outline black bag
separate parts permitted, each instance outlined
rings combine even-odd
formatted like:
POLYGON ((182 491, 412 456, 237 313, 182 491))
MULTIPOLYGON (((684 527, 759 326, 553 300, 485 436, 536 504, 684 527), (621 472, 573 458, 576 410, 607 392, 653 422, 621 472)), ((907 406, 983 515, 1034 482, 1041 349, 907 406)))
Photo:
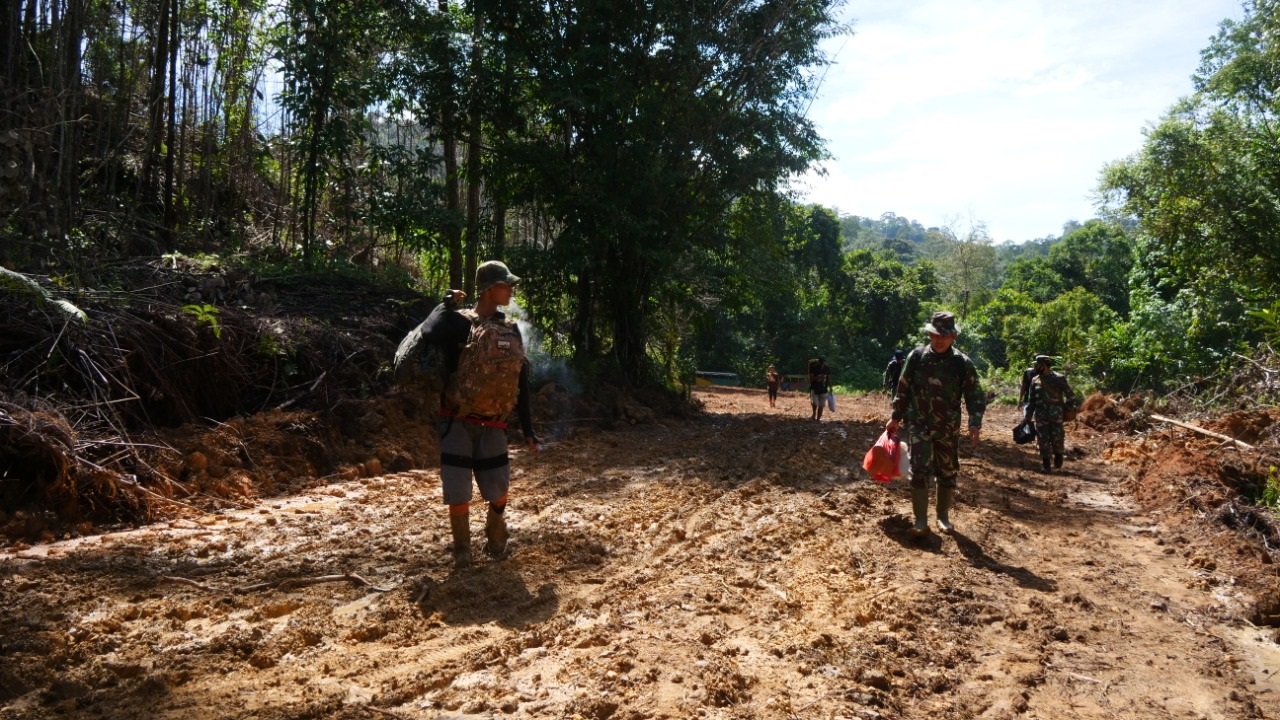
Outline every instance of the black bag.
POLYGON ((444 377, 445 373, 443 352, 440 346, 423 342, 424 322, 408 333, 400 343, 395 354, 393 368, 394 381, 401 386, 414 387, 423 392, 426 397, 438 397, 444 388, 444 377))
POLYGON ((1014 442, 1020 445, 1026 444, 1035 440, 1037 435, 1033 421, 1027 420, 1012 428, 1014 442))

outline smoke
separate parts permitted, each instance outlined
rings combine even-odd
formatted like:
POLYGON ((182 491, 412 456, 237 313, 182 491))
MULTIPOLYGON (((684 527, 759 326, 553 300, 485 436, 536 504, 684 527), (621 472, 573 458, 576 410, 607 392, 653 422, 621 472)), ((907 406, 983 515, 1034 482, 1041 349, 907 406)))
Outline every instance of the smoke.
POLYGON ((573 371, 562 358, 553 357, 547 351, 541 334, 527 319, 527 311, 513 299, 507 306, 507 315, 516 322, 525 345, 526 356, 529 360, 532 370, 531 377, 535 385, 541 380, 551 380, 565 388, 573 395, 581 395, 581 385, 573 371))

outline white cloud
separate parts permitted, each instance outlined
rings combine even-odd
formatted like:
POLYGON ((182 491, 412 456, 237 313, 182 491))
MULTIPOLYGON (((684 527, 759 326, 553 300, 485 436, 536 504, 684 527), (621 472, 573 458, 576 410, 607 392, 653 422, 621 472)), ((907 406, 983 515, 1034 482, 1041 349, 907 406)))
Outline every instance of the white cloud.
POLYGON ((827 177, 804 177, 809 200, 867 217, 892 212, 933 226, 962 217, 985 223, 996 240, 1023 240, 1059 233, 1064 221, 1086 219, 1095 213, 1089 200, 1102 167, 1139 149, 1144 129, 1191 89, 1190 76, 1199 64, 1199 53, 1223 19, 1242 17, 1238 0, 1077 0, 1069 4, 1044 0, 898 0, 892 3, 853 2, 847 11, 856 20, 854 36, 832 40, 827 50, 837 57, 810 112, 836 159, 826 165, 827 177))

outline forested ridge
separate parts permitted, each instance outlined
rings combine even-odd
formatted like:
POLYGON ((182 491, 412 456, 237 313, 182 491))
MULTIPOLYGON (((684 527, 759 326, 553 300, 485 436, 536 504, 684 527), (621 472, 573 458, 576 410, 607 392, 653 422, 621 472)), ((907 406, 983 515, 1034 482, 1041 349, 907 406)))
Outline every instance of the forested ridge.
POLYGON ((1199 404, 1273 403, 1279 391, 1274 343, 1280 335, 1280 148, 1274 143, 1280 3, 1252 2, 1208 42, 1191 96, 1175 100, 1132 155, 1100 170, 1098 218, 1065 221, 1061 236, 997 243, 979 219, 933 228, 900 216, 858 217, 797 201, 788 183, 826 154, 806 111, 831 66, 820 41, 854 31, 838 23, 839 0, 587 2, 99 0, 14 0, 1 16, 0 215, 7 333, 0 340, 6 396, 21 405, 68 392, 98 408, 75 423, 109 434, 311 403, 337 382, 364 398, 386 391, 390 347, 446 287, 471 288, 477 262, 501 257, 522 277, 517 310, 535 332, 543 378, 570 378, 590 389, 678 387, 697 369, 737 372, 753 385, 769 362, 794 373, 814 354, 826 356, 839 387, 874 389, 891 351, 918 343, 920 323, 937 308, 956 311, 963 331, 960 347, 975 359, 991 390, 1007 389, 1036 352, 1055 355, 1081 391, 1173 393, 1199 404), (387 303, 371 325, 344 316, 343 300, 384 292, 387 303), (185 398, 175 361, 200 378, 228 378, 185 398), (133 350, 157 343, 171 349, 171 361, 142 363, 133 350), (146 321, 153 335, 115 332, 123 317, 146 321))

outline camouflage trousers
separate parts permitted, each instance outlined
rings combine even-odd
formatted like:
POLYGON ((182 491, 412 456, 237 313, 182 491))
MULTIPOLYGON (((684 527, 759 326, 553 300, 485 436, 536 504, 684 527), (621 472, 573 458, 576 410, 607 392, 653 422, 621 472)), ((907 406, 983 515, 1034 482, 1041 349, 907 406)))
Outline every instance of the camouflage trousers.
POLYGON ((1037 421, 1035 425, 1037 433, 1037 442, 1041 457, 1045 460, 1049 460, 1053 454, 1064 454, 1065 431, 1063 422, 1048 421, 1044 422, 1037 421))
POLYGON ((910 483, 913 488, 926 488, 929 480, 935 478, 939 487, 956 487, 959 470, 959 462, 958 451, 960 438, 957 434, 934 439, 923 433, 917 435, 913 433, 910 445, 912 477, 910 483))

